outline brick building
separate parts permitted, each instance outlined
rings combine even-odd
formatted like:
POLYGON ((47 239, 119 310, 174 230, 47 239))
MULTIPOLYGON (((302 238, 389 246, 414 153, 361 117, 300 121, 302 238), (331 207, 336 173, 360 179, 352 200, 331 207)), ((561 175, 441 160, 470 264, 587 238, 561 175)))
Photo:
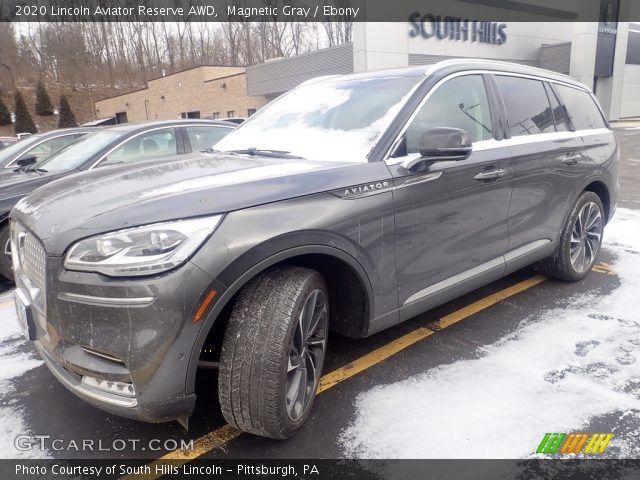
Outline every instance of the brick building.
POLYGON ((101 100, 95 103, 96 114, 98 118, 116 117, 118 123, 133 121, 158 120, 180 118, 203 118, 212 116, 217 118, 238 117, 248 117, 268 102, 266 96, 248 96, 247 89, 245 67, 237 67, 206 65, 185 70, 148 81, 146 88, 101 100))

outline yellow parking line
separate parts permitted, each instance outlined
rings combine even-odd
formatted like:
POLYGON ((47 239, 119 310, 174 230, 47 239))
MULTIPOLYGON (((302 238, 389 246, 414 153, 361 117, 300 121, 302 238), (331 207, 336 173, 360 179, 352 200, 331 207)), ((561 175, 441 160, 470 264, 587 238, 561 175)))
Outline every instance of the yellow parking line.
POLYGON ((537 275, 528 279, 488 296, 469 305, 450 314, 443 317, 436 322, 428 326, 436 330, 445 328, 481 311, 499 302, 526 290, 545 281, 548 277, 541 275, 537 275))
MULTIPOLYGON (((486 297, 441 318, 427 327, 420 327, 370 352, 323 376, 318 387, 318 393, 323 392, 348 379, 378 364, 441 329, 446 328, 508 298, 533 287, 545 281, 548 277, 537 275, 486 297)), ((238 437, 242 433, 227 424, 202 436, 195 440, 193 450, 171 452, 161 457, 149 464, 153 473, 156 465, 171 459, 173 465, 181 465, 187 463, 228 442, 238 437)), ((124 476, 121 480, 143 479, 148 480, 155 480, 163 475, 152 473, 148 475, 124 476)))

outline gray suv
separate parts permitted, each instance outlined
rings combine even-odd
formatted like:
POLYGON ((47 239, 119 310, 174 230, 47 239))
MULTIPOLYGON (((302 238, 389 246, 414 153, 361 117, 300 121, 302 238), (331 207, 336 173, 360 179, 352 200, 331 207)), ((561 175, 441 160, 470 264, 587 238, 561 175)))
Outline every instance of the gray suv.
POLYGON ((98 170, 57 180, 23 199, 11 212, 11 235, 18 314, 25 331, 57 379, 81 398, 109 412, 150 422, 177 420, 186 425, 196 403, 195 387, 199 366, 219 366, 219 398, 224 417, 235 428, 271 438, 290 438, 303 424, 311 410, 332 331, 354 339, 371 335, 537 261, 546 274, 565 281, 579 281, 587 275, 598 256, 604 227, 615 211, 619 151, 614 136, 590 90, 566 76, 524 66, 488 61, 447 61, 431 66, 322 78, 307 82, 271 103, 218 143, 215 150, 169 161, 98 170))

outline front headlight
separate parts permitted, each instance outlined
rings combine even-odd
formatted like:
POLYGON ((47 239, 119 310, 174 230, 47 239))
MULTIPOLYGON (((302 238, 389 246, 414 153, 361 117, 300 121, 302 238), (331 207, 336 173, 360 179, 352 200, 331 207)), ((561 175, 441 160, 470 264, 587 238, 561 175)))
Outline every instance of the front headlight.
POLYGON ((84 239, 73 245, 66 256, 64 266, 69 270, 94 272, 112 276, 140 276, 160 273, 171 269, 185 262, 209 236, 220 222, 222 215, 154 224, 131 228, 84 239))

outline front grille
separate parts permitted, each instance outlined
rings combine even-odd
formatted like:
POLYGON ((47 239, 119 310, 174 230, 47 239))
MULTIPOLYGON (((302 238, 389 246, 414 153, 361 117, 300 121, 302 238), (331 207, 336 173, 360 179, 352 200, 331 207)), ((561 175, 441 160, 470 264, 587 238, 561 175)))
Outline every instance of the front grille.
POLYGON ((25 228, 20 224, 16 222, 12 222, 11 228, 12 244, 12 253, 14 257, 14 266, 17 286, 20 287, 22 283, 29 292, 34 306, 44 314, 46 315, 46 256, 44 248, 39 240, 25 228))
POLYGON ((44 249, 38 240, 31 234, 27 232, 26 233, 22 247, 23 249, 22 255, 23 261, 23 271, 30 279, 36 287, 44 291, 46 286, 46 258, 44 249))

